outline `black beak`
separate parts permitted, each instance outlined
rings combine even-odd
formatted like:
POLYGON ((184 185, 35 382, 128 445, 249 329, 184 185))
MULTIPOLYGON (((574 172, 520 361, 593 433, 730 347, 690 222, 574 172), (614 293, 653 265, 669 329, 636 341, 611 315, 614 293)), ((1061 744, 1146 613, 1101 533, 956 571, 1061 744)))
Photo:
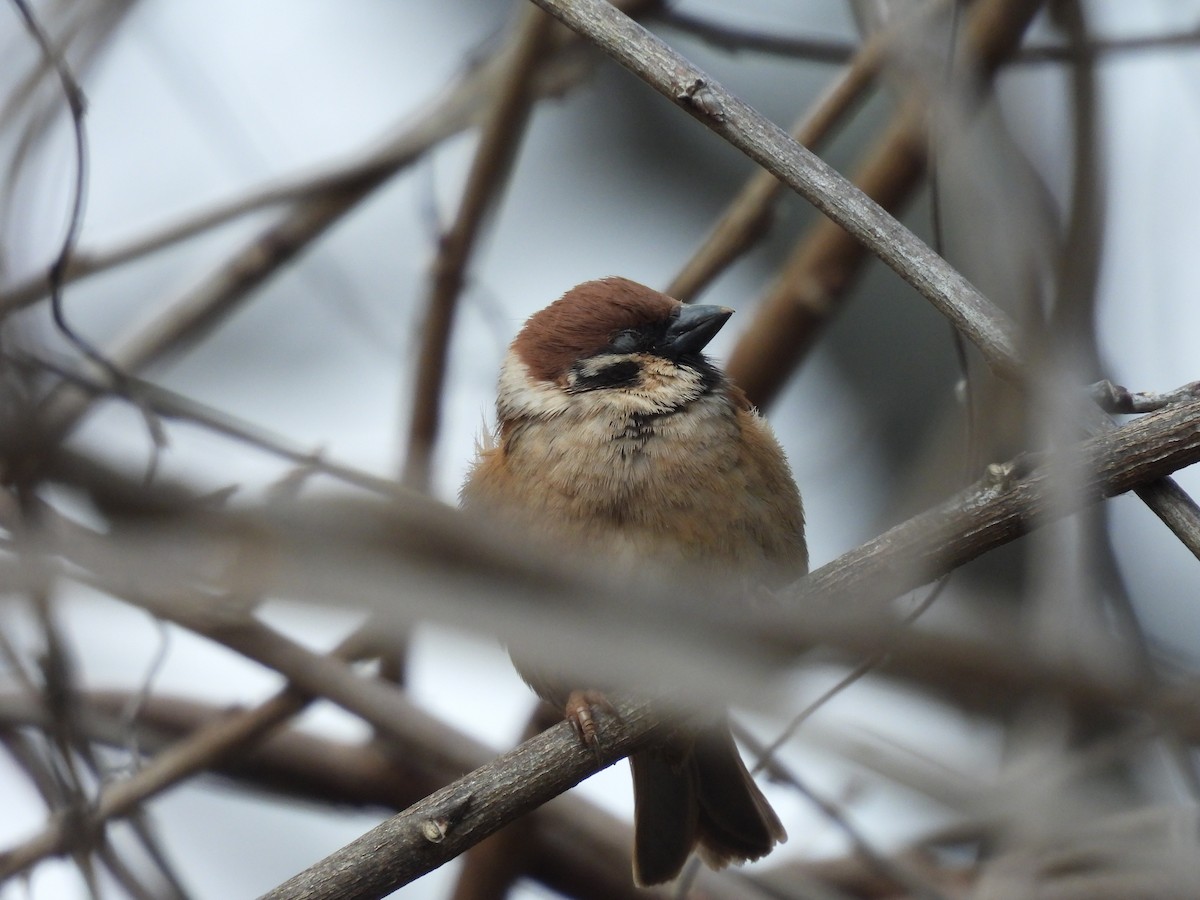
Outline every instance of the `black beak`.
POLYGON ((697 354, 706 346, 723 326, 734 311, 730 308, 710 305, 684 305, 666 331, 664 342, 664 351, 675 356, 683 356, 697 354))

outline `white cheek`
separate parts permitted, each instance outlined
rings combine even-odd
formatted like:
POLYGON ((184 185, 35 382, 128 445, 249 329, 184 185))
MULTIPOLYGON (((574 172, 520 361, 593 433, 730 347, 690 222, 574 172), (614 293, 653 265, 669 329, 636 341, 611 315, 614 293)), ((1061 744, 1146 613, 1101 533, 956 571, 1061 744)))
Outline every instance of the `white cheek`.
POLYGON ((499 381, 497 407, 501 418, 540 417, 550 417, 562 414, 571 407, 571 398, 556 385, 533 378, 525 364, 511 352, 502 365, 499 381))

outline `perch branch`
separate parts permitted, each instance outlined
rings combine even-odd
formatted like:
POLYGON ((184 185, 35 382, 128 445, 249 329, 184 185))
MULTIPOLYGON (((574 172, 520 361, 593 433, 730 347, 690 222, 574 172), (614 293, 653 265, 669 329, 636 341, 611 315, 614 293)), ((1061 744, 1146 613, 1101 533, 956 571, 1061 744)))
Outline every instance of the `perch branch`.
POLYGON ((617 719, 606 716, 600 750, 595 753, 584 747, 570 725, 564 721, 426 798, 368 832, 320 862, 263 895, 262 900, 364 900, 383 897, 455 857, 516 818, 534 810, 592 774, 646 745, 658 730, 658 721, 644 704, 616 703, 617 719))

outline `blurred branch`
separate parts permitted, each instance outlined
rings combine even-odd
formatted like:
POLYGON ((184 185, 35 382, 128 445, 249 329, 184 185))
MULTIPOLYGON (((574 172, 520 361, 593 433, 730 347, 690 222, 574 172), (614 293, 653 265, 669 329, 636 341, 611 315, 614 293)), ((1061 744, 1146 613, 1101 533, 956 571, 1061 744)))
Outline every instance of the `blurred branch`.
MULTIPOLYGON (((326 215, 337 215, 338 199, 344 201, 359 191, 368 190, 414 162, 429 148, 470 125, 486 92, 484 77, 491 72, 487 63, 471 72, 445 94, 413 126, 404 128, 399 135, 387 140, 382 148, 311 175, 299 176, 275 185, 267 186, 164 225, 113 247, 93 250, 83 249, 73 255, 63 274, 67 283, 122 265, 269 206, 291 203, 301 205, 332 201, 326 215)), ((38 275, 0 291, 0 313, 10 313, 45 298, 49 288, 46 276, 38 275)), ((297 216, 300 210, 292 210, 288 215, 297 216)))
MULTIPOLYGON (((108 351, 109 358, 122 371, 137 372, 196 342, 231 314, 255 289, 385 180, 386 175, 377 173, 367 181, 345 186, 339 194, 323 193, 300 202, 242 248, 199 285, 170 304, 151 321, 124 338, 108 351)), ((430 147, 464 125, 483 86, 469 79, 452 90, 447 97, 396 141, 392 151, 397 168, 419 157, 430 147)), ((54 440, 69 432, 90 407, 91 395, 69 386, 62 386, 43 401, 44 429, 48 440, 54 440)))
POLYGON ((834 802, 816 792, 794 772, 789 771, 786 775, 786 782, 792 786, 821 812, 849 842, 855 856, 862 860, 866 867, 875 871, 883 879, 903 889, 905 897, 910 897, 916 900, 948 900, 948 896, 921 869, 888 857, 877 849, 834 802))
MULTIPOLYGON (((214 772, 250 788, 310 802, 401 810, 462 775, 441 745, 396 745, 372 741, 361 744, 345 744, 292 728, 274 732, 247 753, 217 755, 213 760, 214 772)), ((631 837, 629 826, 591 803, 574 796, 561 796, 529 816, 526 836, 530 843, 527 874, 557 893, 583 900, 627 900, 670 896, 669 889, 636 889, 629 878, 631 837)), ((236 718, 255 714, 257 710, 236 712, 183 697, 150 697, 137 724, 139 744, 148 752, 171 752, 170 744, 188 745, 236 718)), ((129 703, 129 694, 117 690, 86 693, 81 722, 90 741, 120 747, 125 741, 120 713, 129 703)), ((747 879, 727 871, 701 873, 705 896, 727 900, 767 899, 747 879)), ((23 697, 0 695, 0 735, 4 728, 40 727, 45 724, 45 712, 38 704, 23 697)), ((412 711, 445 732, 451 746, 476 758, 471 768, 478 768, 495 755, 491 749, 416 708, 412 711)))
MULTIPOLYGON (((738 258, 748 252, 767 232, 772 208, 786 186, 769 171, 763 168, 752 176, 727 208, 703 242, 665 290, 666 294, 689 303, 738 258)), ((793 127, 792 133, 796 141, 814 151, 818 150, 850 113, 876 78, 895 30, 874 34, 854 56, 849 67, 822 96, 811 111, 793 127)))
MULTIPOLYGON (((127 384, 137 396, 138 404, 160 417, 188 422, 294 463, 303 471, 319 472, 329 477, 383 496, 395 496, 406 491, 398 482, 325 458, 321 449, 306 449, 255 424, 151 382, 125 375, 127 384)), ((46 370, 95 398, 128 399, 97 379, 41 358, 28 357, 29 367, 46 370)), ((18 362, 26 362, 25 358, 12 357, 18 362)))
MULTIPOLYGON (((739 26, 728 22, 718 22, 670 8, 654 18, 668 27, 696 37, 717 48, 732 52, 754 52, 826 63, 840 63, 850 60, 862 47, 856 41, 833 38, 792 37, 739 26)), ((1195 48, 1200 42, 1200 26, 1179 32, 1123 38, 1092 38, 1082 47, 1050 45, 1024 47, 1012 56, 1011 62, 1015 64, 1038 64, 1074 62, 1082 52, 1091 56, 1120 53, 1195 48)))
MULTIPOLYGON (((95 818, 87 818, 85 834, 103 825, 107 816, 126 815, 140 800, 159 792, 178 779, 195 773, 198 764, 217 764, 267 733, 275 724, 299 709, 309 697, 320 696, 335 702, 372 725, 401 759, 414 759, 441 772, 455 775, 481 765, 494 754, 476 742, 421 711, 398 689, 381 681, 359 676, 338 660, 310 651, 235 609, 175 592, 160 596, 146 594, 125 585, 128 579, 118 578, 119 584, 108 584, 107 590, 286 676, 292 689, 257 709, 215 723, 184 743, 166 750, 141 773, 103 793, 95 818)), ((614 886, 613 870, 619 873, 617 884, 629 884, 628 836, 623 832, 617 844, 603 836, 604 830, 587 807, 565 806, 540 812, 551 819, 539 831, 554 847, 562 835, 573 835, 576 847, 568 858, 592 855, 591 864, 604 859, 609 875, 596 881, 597 898, 622 896, 614 886)), ((0 878, 8 877, 42 859, 71 847, 86 822, 51 823, 42 833, 0 856, 0 878)), ((590 872, 590 863, 575 869, 540 855, 533 865, 535 874, 554 886, 573 883, 578 871, 590 872)), ((746 890, 720 889, 720 877, 705 883, 715 896, 745 897, 746 890)), ((386 643, 387 630, 369 624, 362 632, 386 643)), ((106 583, 92 583, 103 590, 106 583)), ((61 520, 56 528, 68 527, 61 520)))
POLYGON ((831 63, 845 63, 863 50, 857 41, 832 38, 792 37, 745 28, 725 22, 716 23, 706 18, 670 8, 655 16, 654 20, 668 27, 699 38, 710 45, 732 52, 748 51, 799 58, 814 62, 831 63))
POLYGON ((467 178, 456 219, 450 229, 441 236, 433 268, 415 383, 415 393, 403 480, 412 489, 429 490, 431 460, 439 431, 441 399, 449 344, 455 314, 473 247, 488 212, 500 202, 535 102, 534 79, 547 53, 555 24, 553 19, 521 0, 517 6, 522 15, 511 40, 512 45, 493 104, 486 118, 467 178))
MULTIPOLYGON (((0 881, 25 870, 44 858, 79 849, 78 844, 86 845, 112 820, 130 815, 148 800, 187 778, 220 765, 236 752, 259 742, 277 726, 301 711, 313 698, 289 687, 251 711, 237 713, 200 727, 185 741, 163 749, 129 778, 108 785, 83 816, 57 817, 40 833, 0 855, 0 881)), ((333 658, 352 656, 361 643, 356 635, 332 653, 333 658)))
MULTIPOLYGON (((896 630, 880 603, 1075 509, 1052 502, 1057 461, 1030 469, 1028 459, 994 468, 991 476, 812 573, 785 604, 747 618, 719 585, 696 583, 675 572, 668 583, 626 581, 548 548, 522 547, 494 527, 417 496, 382 508, 292 504, 254 516, 129 508, 109 486, 78 482, 113 522, 103 536, 58 522, 46 538, 54 549, 115 595, 128 598, 282 672, 301 688, 332 699, 392 736, 388 718, 399 702, 395 691, 363 679, 242 617, 231 623, 221 604, 180 593, 173 585, 194 583, 217 547, 232 542, 220 555, 269 553, 271 592, 321 603, 332 597, 354 597, 354 607, 377 610, 392 629, 425 619, 498 635, 519 651, 576 670, 581 678, 662 679, 671 671, 688 696, 762 702, 763 682, 809 647, 823 644, 855 660, 886 652, 890 671, 921 680, 969 705, 1006 702, 1031 689, 1062 692, 1085 713, 1100 708, 1152 708, 1188 735, 1200 734, 1200 720, 1156 696, 1146 682, 1104 679, 1035 660, 996 633, 982 643, 896 630), (696 658, 728 660, 728 667, 697 672, 696 658), (619 664, 614 662, 613 647, 623 648, 619 664)), ((1075 447, 1071 456, 1083 471, 1076 509, 1200 460, 1200 400, 1156 412, 1075 447)))
POLYGON ((1044 63, 1072 62, 1078 60, 1081 54, 1091 57, 1117 53, 1179 49, 1195 49, 1200 43, 1200 25, 1178 33, 1152 34, 1126 38, 1092 38, 1080 46, 1033 46, 1025 48, 1016 56, 1014 62, 1035 64, 1044 63))

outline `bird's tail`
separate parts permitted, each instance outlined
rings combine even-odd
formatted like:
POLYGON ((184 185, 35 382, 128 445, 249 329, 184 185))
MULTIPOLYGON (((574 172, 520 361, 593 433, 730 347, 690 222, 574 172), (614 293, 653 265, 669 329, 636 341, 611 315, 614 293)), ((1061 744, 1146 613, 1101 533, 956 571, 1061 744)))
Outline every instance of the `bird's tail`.
POLYGON ((643 751, 631 757, 635 799, 635 832, 634 877, 639 885, 647 886, 675 879, 694 848, 708 866, 718 869, 731 863, 759 859, 787 837, 783 826, 745 767, 727 725, 723 721, 669 747, 643 751))

